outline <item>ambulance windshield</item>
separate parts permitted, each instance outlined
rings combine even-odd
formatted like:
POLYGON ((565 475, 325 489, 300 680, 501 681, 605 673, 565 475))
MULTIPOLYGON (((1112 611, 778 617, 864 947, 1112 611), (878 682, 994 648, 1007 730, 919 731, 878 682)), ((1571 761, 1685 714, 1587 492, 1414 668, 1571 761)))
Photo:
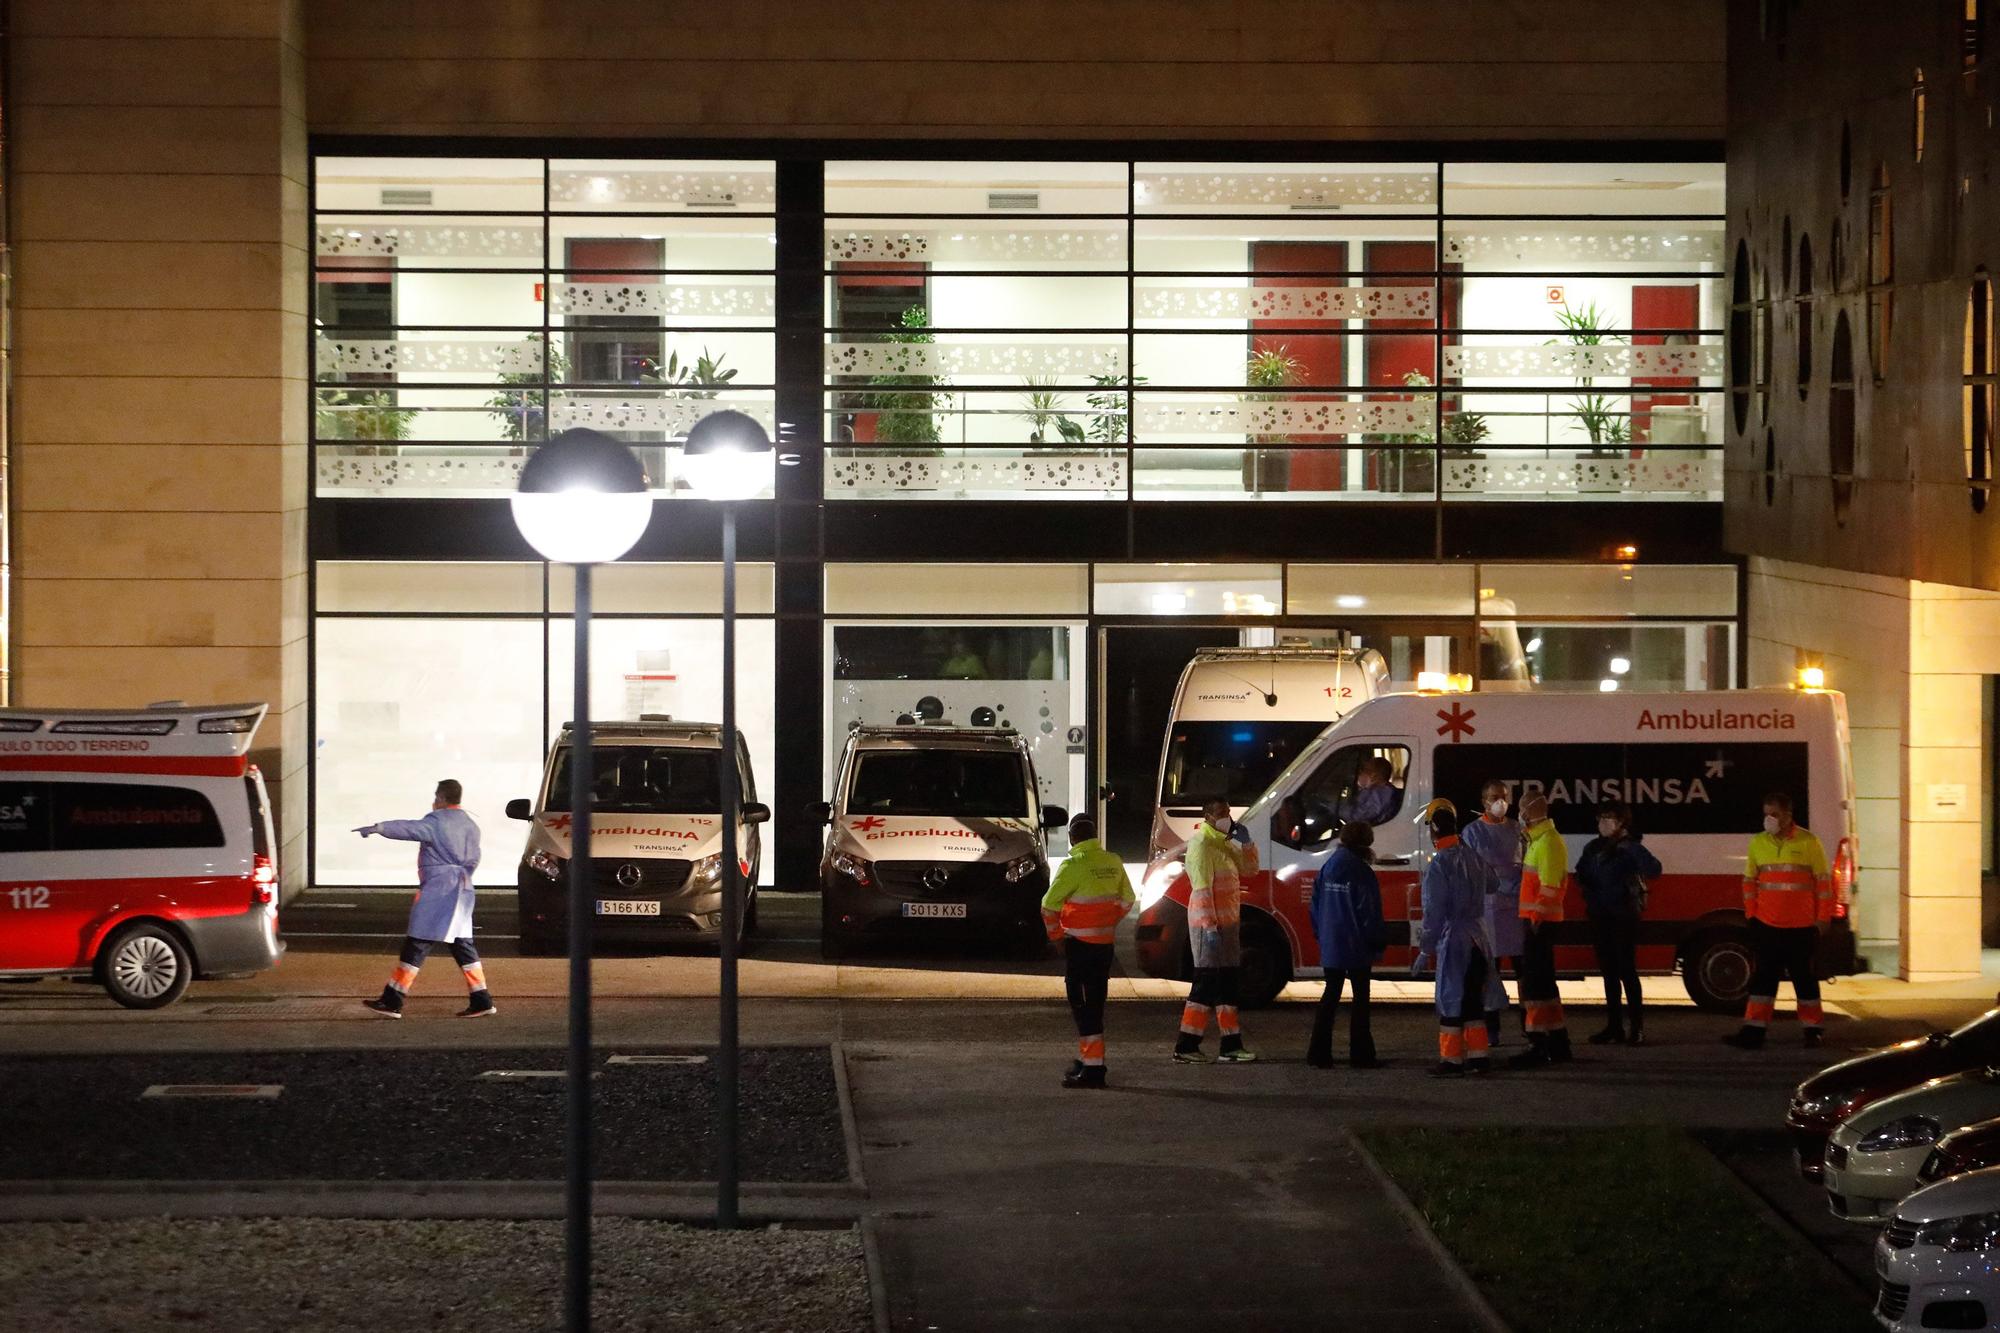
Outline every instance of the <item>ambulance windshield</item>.
POLYGON ((857 766, 847 799, 848 813, 877 815, 1002 818, 1025 818, 1028 814, 1028 781, 1019 756, 1011 752, 938 749, 866 751, 857 757, 857 766))
MULTIPOLYGON (((612 745, 593 747, 593 811, 609 813, 716 814, 721 808, 718 749, 612 745)), ((545 806, 548 811, 570 810, 571 750, 566 746, 558 751, 545 806)))
POLYGON ((1205 721, 1176 723, 1170 734, 1160 800, 1162 805, 1185 805, 1220 797, 1239 807, 1249 805, 1330 723, 1309 721, 1205 721))

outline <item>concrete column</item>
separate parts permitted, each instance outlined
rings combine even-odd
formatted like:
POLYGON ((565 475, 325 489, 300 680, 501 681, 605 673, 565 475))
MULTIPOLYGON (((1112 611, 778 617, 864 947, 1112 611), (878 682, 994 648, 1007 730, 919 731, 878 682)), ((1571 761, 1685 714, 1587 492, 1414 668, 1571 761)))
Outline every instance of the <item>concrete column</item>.
POLYGON ((254 753, 277 797, 286 890, 303 884, 307 741, 305 588, 307 244, 303 26, 298 0, 160 4, 139 0, 15 0, 12 69, 15 168, 17 699, 24 704, 126 706, 162 699, 267 701, 273 710, 254 753))

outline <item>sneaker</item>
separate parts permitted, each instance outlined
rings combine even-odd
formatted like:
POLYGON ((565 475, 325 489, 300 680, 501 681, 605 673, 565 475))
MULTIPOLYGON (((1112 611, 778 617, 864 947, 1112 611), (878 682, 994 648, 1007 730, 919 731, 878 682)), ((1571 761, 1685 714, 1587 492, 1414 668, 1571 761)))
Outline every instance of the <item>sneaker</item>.
POLYGON ((1622 1030, 1615 1028, 1608 1027, 1587 1037, 1588 1044, 1601 1045, 1619 1044, 1626 1041, 1626 1036, 1622 1030))
POLYGON ((1204 1064, 1209 1062, 1199 1049, 1189 1050, 1177 1049, 1172 1052, 1172 1062, 1184 1064, 1204 1064))
POLYGON ((1061 1083, 1065 1088, 1080 1089, 1102 1089, 1106 1087, 1106 1069, 1102 1066, 1083 1067, 1064 1075, 1061 1083))
POLYGON ((1083 1063, 1080 1059, 1074 1059, 1070 1064, 1064 1075, 1065 1079, 1076 1076, 1081 1073, 1085 1067, 1083 1063))
POLYGON ((365 1008, 382 1017, 393 1019, 400 1019, 403 1015, 400 1009, 392 1007, 379 998, 362 1001, 365 1008))
POLYGON ((490 1003, 483 1006, 469 1006, 465 1009, 460 1011, 457 1016, 461 1018, 475 1018, 492 1016, 497 1014, 497 1006, 490 1003))
POLYGON ((1217 1062, 1236 1063, 1253 1063, 1259 1058, 1255 1053, 1245 1048, 1239 1047, 1234 1049, 1219 1053, 1216 1058, 1217 1062))
POLYGON ((1646 1039, 1642 1030, 1634 1028, 1625 1039, 1625 1044, 1630 1047, 1637 1047, 1646 1045, 1646 1039))
POLYGON ((1467 1074, 1473 1076, 1485 1076, 1492 1070, 1489 1060, 1468 1058, 1466 1065, 1467 1074))
POLYGON ((1819 1028, 1810 1027, 1803 1030, 1803 1045, 1807 1048, 1816 1048, 1822 1045, 1823 1033, 1819 1028))
POLYGON ((1466 1074, 1463 1065, 1442 1061, 1428 1071, 1429 1076, 1435 1078, 1462 1078, 1466 1074))
POLYGON ((1521 1070, 1542 1068, 1551 1063, 1551 1058, 1545 1050, 1538 1046, 1514 1054, 1507 1061, 1507 1068, 1521 1070))
POLYGON ((1747 1051, 1761 1050, 1764 1045, 1764 1035, 1762 1031, 1753 1029, 1741 1029, 1720 1039, 1723 1043, 1747 1051))

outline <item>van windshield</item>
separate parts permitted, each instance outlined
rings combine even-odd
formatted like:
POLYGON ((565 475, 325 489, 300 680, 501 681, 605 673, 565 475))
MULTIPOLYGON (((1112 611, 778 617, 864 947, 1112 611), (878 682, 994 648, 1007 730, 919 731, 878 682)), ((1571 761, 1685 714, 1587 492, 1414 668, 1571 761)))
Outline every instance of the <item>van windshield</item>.
MULTIPOLYGON (((715 814, 721 810, 719 751, 714 749, 593 745, 593 810, 600 812, 680 814, 715 814)), ((557 754, 545 804, 547 811, 570 811, 571 750, 565 746, 557 754)))
POLYGON ((1219 797, 1238 807, 1247 806, 1329 725, 1328 721, 1309 721, 1191 721, 1177 723, 1170 732, 1160 804, 1184 806, 1219 797))
POLYGON ((1019 756, 1015 753, 938 749, 864 752, 860 755, 846 801, 849 814, 1001 818, 1028 817, 1028 782, 1019 756))

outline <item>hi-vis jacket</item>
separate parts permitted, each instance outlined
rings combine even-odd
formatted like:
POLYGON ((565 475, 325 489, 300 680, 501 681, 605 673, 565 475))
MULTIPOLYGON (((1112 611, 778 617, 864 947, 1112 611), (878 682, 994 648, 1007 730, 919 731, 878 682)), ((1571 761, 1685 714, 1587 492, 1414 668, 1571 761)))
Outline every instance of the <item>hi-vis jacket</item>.
POLYGON ((1795 826, 1787 838, 1760 831, 1750 839, 1742 887, 1745 917, 1779 928, 1807 927, 1832 918, 1834 899, 1828 863, 1820 840, 1805 828, 1795 826))
POLYGON ((420 888, 409 917, 408 934, 417 939, 448 942, 472 936, 475 894, 470 876, 480 863, 480 831, 471 816, 456 806, 428 812, 422 819, 382 821, 371 828, 380 837, 421 843, 418 861, 420 888))
POLYGON ((1110 944, 1114 941, 1115 927, 1137 902, 1122 861, 1102 846, 1100 840, 1092 839, 1074 844, 1058 868, 1041 904, 1042 916, 1051 941, 1066 935, 1087 943, 1110 944))
POLYGON ((1541 923, 1562 921, 1564 896, 1569 873, 1568 855, 1566 845, 1551 820, 1546 818, 1528 827, 1526 847, 1523 854, 1518 916, 1541 923))
POLYGON ((1256 871, 1259 863, 1255 845, 1239 844, 1204 820, 1187 842, 1185 862, 1189 883, 1188 921, 1193 960, 1197 968, 1240 966, 1241 878, 1256 871))

